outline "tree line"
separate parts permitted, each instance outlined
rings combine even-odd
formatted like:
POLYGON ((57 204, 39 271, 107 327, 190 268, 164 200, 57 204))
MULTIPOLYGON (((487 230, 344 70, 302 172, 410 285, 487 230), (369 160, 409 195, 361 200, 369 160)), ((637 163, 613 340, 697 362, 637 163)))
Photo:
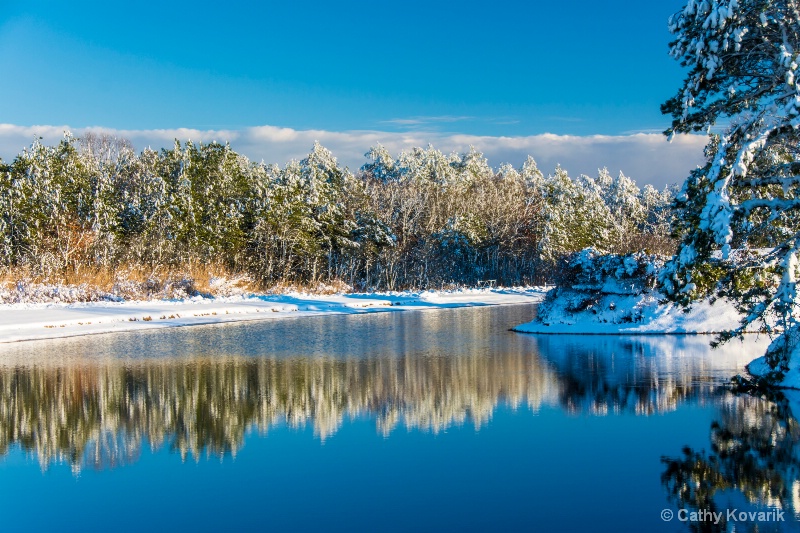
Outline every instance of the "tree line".
POLYGON ((58 145, 46 145, 37 140, 8 163, 0 162, 0 266, 8 275, 48 280, 66 279, 77 273, 118 272, 125 269, 181 268, 190 265, 247 275, 265 289, 280 284, 342 283, 357 290, 423 288, 452 284, 467 285, 491 279, 505 285, 546 282, 564 255, 589 246, 619 254, 644 248, 669 255, 675 250, 669 227, 673 189, 638 188, 630 178, 600 170, 596 178, 582 176, 572 179, 561 167, 545 177, 531 157, 519 168, 506 164, 494 170, 479 151, 446 154, 432 147, 414 148, 394 157, 380 144, 366 152, 367 163, 354 173, 340 165, 330 151, 316 143, 306 158, 280 165, 252 162, 226 144, 175 143, 171 149, 137 151, 124 139, 88 134, 78 139, 67 133, 58 145))

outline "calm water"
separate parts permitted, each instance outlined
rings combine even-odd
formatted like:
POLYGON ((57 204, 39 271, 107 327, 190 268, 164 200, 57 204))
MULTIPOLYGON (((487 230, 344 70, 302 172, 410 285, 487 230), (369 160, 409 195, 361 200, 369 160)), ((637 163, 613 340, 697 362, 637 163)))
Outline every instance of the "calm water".
POLYGON ((691 512, 758 511, 784 514, 778 530, 798 530, 795 509, 800 510, 798 424, 785 402, 731 395, 720 387, 765 345, 757 339, 711 352, 707 337, 652 337, 630 338, 520 335, 507 329, 532 317, 531 305, 437 311, 324 317, 143 332, 0 346, 0 530, 257 530, 466 531, 660 531, 773 530, 775 522, 714 522, 681 522, 691 512), (674 512, 672 521, 661 520, 664 509, 674 512))

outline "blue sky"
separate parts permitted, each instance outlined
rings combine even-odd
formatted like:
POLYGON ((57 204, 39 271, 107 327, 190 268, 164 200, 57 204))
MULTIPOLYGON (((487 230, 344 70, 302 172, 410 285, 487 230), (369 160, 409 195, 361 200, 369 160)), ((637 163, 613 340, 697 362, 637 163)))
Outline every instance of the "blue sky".
MULTIPOLYGON (((546 133, 561 136, 626 136, 663 131, 670 123, 658 106, 678 88, 683 75, 680 66, 668 56, 667 18, 683 4, 674 0, 635 3, 615 0, 600 2, 426 2, 411 0, 400 3, 338 2, 187 2, 140 3, 3 0, 0 27, 0 123, 20 127, 49 125, 74 129, 93 127, 132 132, 145 139, 147 131, 189 129, 197 136, 223 137, 259 126, 287 128, 295 132, 384 132, 390 145, 402 133, 417 141, 448 144, 456 134, 471 138, 532 138, 546 133)), ((20 149, 0 145, 0 155, 8 159, 20 149)), ((261 157, 283 154, 265 149, 261 157)), ((547 154, 531 154, 539 160, 547 154)))

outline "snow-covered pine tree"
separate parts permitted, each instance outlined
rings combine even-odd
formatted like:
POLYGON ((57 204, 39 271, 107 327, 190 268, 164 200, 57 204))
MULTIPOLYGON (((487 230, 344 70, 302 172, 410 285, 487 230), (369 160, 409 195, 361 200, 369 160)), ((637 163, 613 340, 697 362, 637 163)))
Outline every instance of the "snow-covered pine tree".
POLYGON ((489 166, 488 161, 481 152, 477 151, 473 146, 469 146, 469 151, 461 156, 460 161, 451 164, 458 173, 458 180, 462 183, 468 184, 491 178, 495 173, 493 169, 489 166))
POLYGON ((86 160, 80 156, 75 146, 75 140, 70 133, 65 133, 64 139, 55 147, 44 146, 38 138, 14 160, 6 177, 7 184, 8 224, 6 231, 10 239, 11 255, 4 259, 9 263, 24 266, 36 274, 47 276, 63 273, 69 269, 77 270, 89 256, 95 235, 92 229, 94 203, 91 182, 91 171, 85 167, 86 160))
POLYGON ((402 152, 396 165, 405 179, 409 181, 424 182, 439 185, 445 185, 456 180, 455 166, 459 163, 461 158, 456 154, 446 155, 430 145, 425 149, 417 148, 402 152))
POLYGON ((167 248, 165 244, 171 242, 171 220, 169 208, 170 199, 167 189, 167 182, 158 174, 159 153, 149 148, 143 151, 125 167, 121 171, 114 181, 111 202, 116 212, 116 222, 113 230, 117 262, 122 263, 145 263, 152 267, 167 259, 167 248))
POLYGON ((676 38, 671 44, 671 55, 690 70, 679 92, 662 106, 662 111, 674 118, 668 134, 704 131, 719 123, 726 126, 725 133, 707 147, 708 164, 691 173, 676 201, 681 210, 677 227, 684 235, 677 254, 660 278, 663 290, 674 299, 685 302, 717 293, 734 299, 745 314, 741 327, 724 337, 740 333, 749 325, 760 320, 777 338, 768 351, 767 362, 779 378, 787 370, 790 353, 796 348, 798 335, 796 278, 798 274, 797 252, 800 247, 800 231, 798 185, 800 181, 800 90, 797 77, 800 47, 800 4, 795 0, 689 0, 683 10, 670 17, 670 29, 676 38))
POLYGON ((110 267, 119 248, 123 248, 118 241, 120 221, 124 218, 126 205, 118 200, 115 194, 117 187, 126 181, 126 175, 138 159, 129 140, 88 132, 78 140, 79 156, 89 175, 91 209, 90 207, 91 227, 94 243, 93 247, 95 267, 110 267))
POLYGON ((523 164, 521 168, 520 173, 528 189, 541 191, 544 185, 545 178, 533 157, 528 156, 523 164))
POLYGON ((608 243, 609 231, 611 227, 611 213, 603 201, 600 187, 589 176, 581 176, 576 180, 571 180, 566 171, 559 166, 553 175, 544 181, 542 238, 539 243, 540 257, 547 262, 554 262, 569 253, 589 247, 605 249, 608 243))
POLYGON ((621 172, 613 179, 605 168, 599 171, 597 182, 603 182, 602 198, 612 215, 612 239, 615 244, 615 251, 626 253, 639 250, 642 243, 640 237, 642 232, 646 214, 641 198, 641 191, 633 180, 621 172))
POLYGON ((393 180, 399 179, 399 172, 394 159, 385 147, 379 144, 370 148, 368 152, 364 154, 370 161, 361 167, 361 172, 371 178, 383 183, 393 180))
POLYGON ((229 145, 213 142, 209 144, 198 144, 188 143, 185 147, 187 163, 184 167, 184 172, 191 184, 191 195, 193 219, 194 252, 200 255, 203 260, 216 259, 223 256, 234 265, 244 251, 246 238, 243 225, 248 192, 251 188, 248 178, 250 163, 245 157, 234 152, 229 145))
POLYGON ((665 187, 661 192, 648 184, 642 189, 641 196, 641 203, 645 211, 645 217, 642 225, 642 229, 645 233, 661 237, 667 237, 670 233, 670 222, 673 213, 672 206, 678 187, 674 185, 665 187))

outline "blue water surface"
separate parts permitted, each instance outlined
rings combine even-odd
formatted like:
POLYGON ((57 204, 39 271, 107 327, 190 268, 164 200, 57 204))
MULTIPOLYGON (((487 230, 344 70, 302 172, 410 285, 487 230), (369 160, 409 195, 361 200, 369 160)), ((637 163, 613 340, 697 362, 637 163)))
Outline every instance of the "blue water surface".
MULTIPOLYGON (((530 305, 423 312, 329 317, 178 329, 20 344, 0 351, 0 413, 3 426, 0 466, 0 512, 3 530, 128 531, 156 530, 375 531, 687 531, 688 523, 662 520, 661 511, 687 505, 670 497, 663 479, 666 458, 680 458, 684 447, 711 452, 713 423, 736 425, 738 413, 762 410, 763 400, 743 401, 720 388, 757 346, 734 346, 727 352, 710 352, 703 337, 644 338, 529 336, 507 331, 531 316, 530 305)), ((762 509, 775 502, 753 502, 762 509)))

